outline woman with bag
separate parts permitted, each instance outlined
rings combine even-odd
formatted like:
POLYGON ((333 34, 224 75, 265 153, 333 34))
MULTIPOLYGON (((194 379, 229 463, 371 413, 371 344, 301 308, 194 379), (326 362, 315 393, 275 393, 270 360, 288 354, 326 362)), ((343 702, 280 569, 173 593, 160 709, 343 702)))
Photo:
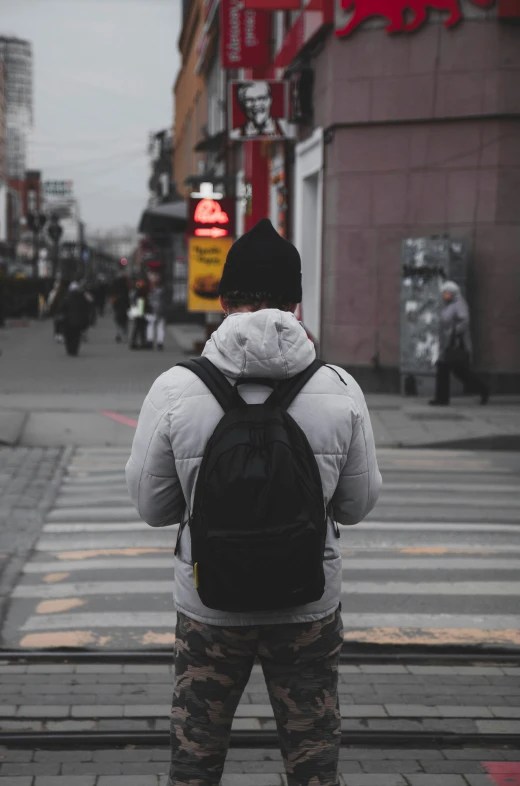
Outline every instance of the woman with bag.
POLYGON ((440 338, 440 351, 437 366, 435 399, 429 402, 431 406, 447 406, 450 402, 450 372, 463 382, 465 388, 479 394, 482 406, 489 402, 489 388, 471 368, 471 359, 472 347, 470 331, 470 319, 468 305, 461 293, 460 287, 454 281, 448 281, 443 284, 441 290, 444 301, 444 307, 441 315, 440 338))

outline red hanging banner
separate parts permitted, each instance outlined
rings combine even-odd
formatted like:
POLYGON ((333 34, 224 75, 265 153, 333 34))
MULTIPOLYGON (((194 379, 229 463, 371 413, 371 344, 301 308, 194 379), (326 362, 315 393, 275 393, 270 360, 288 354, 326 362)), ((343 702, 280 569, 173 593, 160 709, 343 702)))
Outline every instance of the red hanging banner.
POLYGON ((248 9, 263 10, 272 12, 275 11, 281 11, 285 10, 296 11, 301 10, 302 4, 301 0, 244 0, 245 7, 248 9))
POLYGON ((221 53, 222 67, 227 69, 248 68, 263 68, 270 65, 271 16, 267 12, 245 9, 243 0, 221 0, 221 53))

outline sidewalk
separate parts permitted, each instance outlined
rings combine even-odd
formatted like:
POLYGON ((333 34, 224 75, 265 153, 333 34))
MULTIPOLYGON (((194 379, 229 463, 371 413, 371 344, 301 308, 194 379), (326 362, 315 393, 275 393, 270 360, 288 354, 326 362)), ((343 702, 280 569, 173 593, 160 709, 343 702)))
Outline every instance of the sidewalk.
MULTIPOLYGON (((79 358, 67 358, 62 346, 52 342, 52 327, 49 322, 33 322, 26 326, 0 331, 0 347, 3 351, 0 361, 0 444, 59 447, 67 445, 130 447, 133 438, 134 424, 145 396, 154 380, 164 371, 192 353, 196 342, 204 338, 205 327, 187 324, 169 325, 165 352, 129 352, 127 347, 115 344, 113 322, 107 317, 90 331, 89 343, 82 346, 79 358)), ((426 447, 493 450, 520 450, 520 397, 494 397, 487 407, 480 407, 475 398, 455 398, 450 408, 430 408, 426 400, 392 395, 367 394, 367 398, 378 447, 426 447)))
MULTIPOLYGON (((450 408, 433 408, 428 405, 428 400, 387 394, 366 394, 367 401, 371 415, 376 442, 379 447, 440 447, 464 449, 501 450, 520 450, 520 396, 494 397, 488 406, 480 407, 476 398, 454 398, 450 408)), ((204 339, 205 329, 199 325, 180 324, 169 326, 169 333, 181 352, 192 354, 196 342, 204 339)))
MULTIPOLYGON (((343 731, 346 735, 360 733, 427 731, 441 733, 488 734, 487 749, 472 747, 433 748, 344 745, 340 753, 341 786, 490 786, 494 783, 517 783, 497 778, 519 772, 520 751, 504 747, 500 735, 520 733, 519 668, 497 665, 484 666, 340 665, 340 693, 343 731), (485 773, 498 772, 496 782, 485 773)), ((0 732, 90 733, 95 732, 163 732, 164 744, 130 746, 117 750, 109 745, 94 750, 74 749, 74 742, 63 743, 61 751, 43 746, 36 750, 0 748, 0 786, 165 786, 168 767, 168 734, 173 672, 170 665, 102 664, 8 664, 0 664, 0 677, 5 703, 0 706, 0 732)), ((236 748, 233 740, 221 786, 281 786, 286 783, 278 748, 236 748)), ((260 667, 255 667, 249 684, 239 706, 233 728, 234 732, 276 732, 260 667)))

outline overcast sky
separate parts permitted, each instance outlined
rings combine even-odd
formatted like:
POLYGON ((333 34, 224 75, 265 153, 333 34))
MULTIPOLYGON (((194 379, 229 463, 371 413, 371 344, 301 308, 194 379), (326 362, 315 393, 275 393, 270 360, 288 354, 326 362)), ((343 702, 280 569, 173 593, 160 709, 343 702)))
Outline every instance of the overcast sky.
POLYGON ((148 162, 146 150, 149 131, 171 127, 173 116, 173 85, 179 67, 178 42, 181 14, 181 0, 0 0, 0 34, 14 35, 32 41, 34 69, 34 125, 28 166, 42 171, 44 179, 72 179, 87 230, 136 225, 147 196, 148 162))

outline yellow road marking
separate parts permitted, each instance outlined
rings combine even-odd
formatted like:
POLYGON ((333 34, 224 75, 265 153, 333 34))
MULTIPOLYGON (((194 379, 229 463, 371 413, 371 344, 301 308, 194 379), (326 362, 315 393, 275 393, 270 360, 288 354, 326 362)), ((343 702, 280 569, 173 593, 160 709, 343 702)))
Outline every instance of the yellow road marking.
POLYGON ((87 602, 78 598, 68 598, 64 599, 56 599, 43 601, 38 604, 36 608, 36 614, 47 614, 63 612, 83 605, 87 602))
POLYGON ((450 644, 487 644, 520 645, 520 630, 512 629, 491 630, 475 629, 464 629, 448 628, 444 629, 380 627, 367 629, 349 629, 344 634, 345 642, 366 642, 382 644, 425 644, 429 645, 450 644))
POLYGON ((96 636, 90 631, 85 631, 75 630, 77 631, 59 632, 46 632, 29 634, 23 637, 20 641, 20 647, 40 649, 44 648, 79 647, 85 646, 91 644, 96 644, 96 636))
POLYGON ((45 575, 42 580, 46 583, 56 583, 62 581, 70 576, 70 573, 54 573, 45 575))
POLYGON ((170 645, 175 643, 175 634, 169 633, 156 633, 152 631, 149 631, 142 637, 141 642, 146 645, 156 644, 159 645, 170 645))

